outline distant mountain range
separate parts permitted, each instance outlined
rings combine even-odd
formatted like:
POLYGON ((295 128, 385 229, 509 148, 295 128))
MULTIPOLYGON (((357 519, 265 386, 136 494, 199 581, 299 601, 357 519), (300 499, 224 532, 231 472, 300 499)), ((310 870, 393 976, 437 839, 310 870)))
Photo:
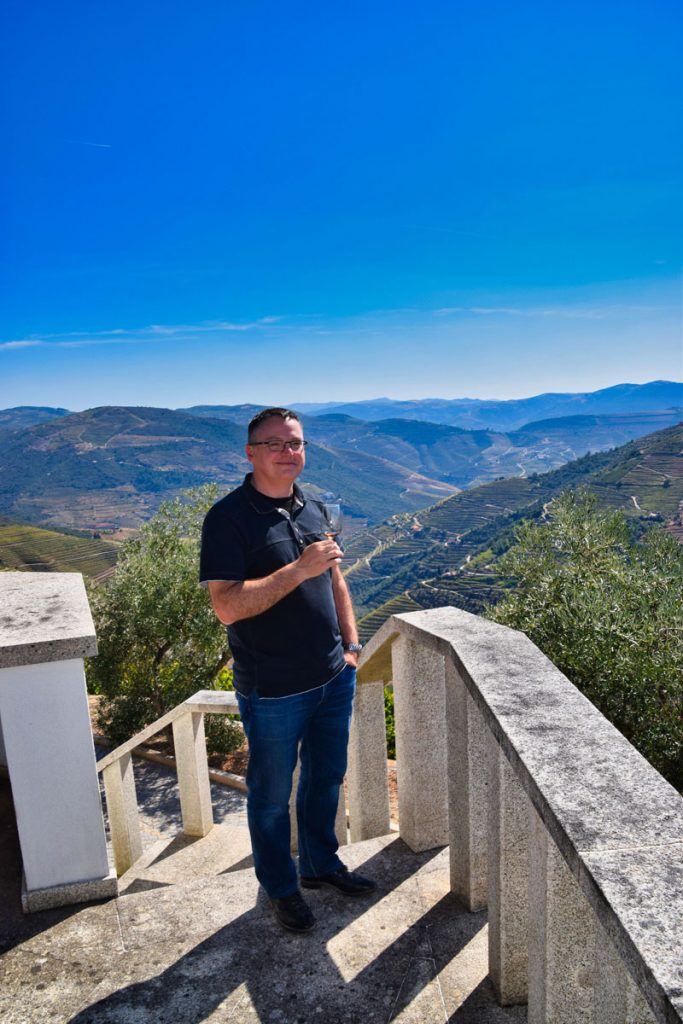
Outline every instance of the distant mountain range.
MULTIPOLYGON (((356 496, 371 503, 384 496, 383 510, 366 528, 347 533, 345 570, 360 620, 361 637, 367 640, 392 613, 449 604, 476 612, 503 595, 508 584, 498 573, 497 559, 514 540, 514 528, 521 519, 539 519, 545 512, 548 502, 568 488, 589 487, 603 507, 623 509, 639 531, 653 524, 662 526, 683 542, 683 423, 630 442, 614 450, 586 455, 550 472, 498 479, 449 496, 416 511, 406 509, 405 498, 381 476, 375 492, 363 478, 356 496)), ((232 424, 204 421, 166 411, 105 408, 59 420, 48 433, 47 424, 17 433, 16 464, 26 468, 25 486, 14 499, 15 515, 28 512, 37 519, 92 525, 89 521, 103 515, 105 525, 142 521, 163 496, 172 497, 174 486, 165 491, 149 490, 156 474, 170 474, 177 483, 183 458, 194 459, 204 473, 213 457, 220 454, 229 439, 241 443, 242 429, 232 424)), ((100 536, 79 539, 0 518, 0 568, 25 568, 37 571, 82 571, 99 579, 112 572, 117 548, 100 536)), ((324 468, 334 476, 340 466, 330 449, 311 445, 315 458, 331 458, 324 468)), ((1 498, 7 499, 6 463, 0 465, 1 498)), ((361 464, 349 474, 361 479, 365 472, 361 464)), ((375 468, 384 466, 384 460, 368 456, 375 468)), ((400 435, 403 443, 424 439, 400 435)), ((347 470, 352 453, 346 453, 342 462, 347 470)), ((426 424, 407 423, 413 431, 426 424)), ((442 427, 447 439, 454 428, 442 427)))
MULTIPOLYGON (((72 414, 63 409, 21 408, 0 413, 0 513, 29 523, 80 529, 103 530, 137 526, 151 515, 163 499, 174 497, 183 489, 214 480, 225 490, 235 487, 249 467, 244 452, 244 426, 259 406, 246 405, 229 407, 197 407, 187 410, 107 406, 72 414)), ((392 514, 419 509, 464 489, 510 476, 520 478, 557 468, 589 451, 604 450, 683 420, 683 408, 564 416, 532 422, 514 430, 467 430, 451 424, 396 418, 368 421, 341 412, 302 416, 310 446, 304 481, 311 493, 341 498, 356 527, 380 522, 392 514)), ((683 385, 655 383, 641 386, 624 385, 591 395, 589 405, 616 405, 618 400, 640 406, 683 397, 683 385)), ((385 401, 382 408, 410 405, 385 401)))
MULTIPOLYGON (((339 414, 370 422, 389 419, 411 419, 458 426, 462 429, 504 431, 515 430, 533 421, 580 416, 622 415, 665 410, 683 407, 683 382, 653 381, 645 384, 620 384, 590 393, 549 393, 513 400, 447 399, 394 400, 387 398, 341 403, 289 403, 290 407, 307 416, 326 416, 339 414)), ((71 414, 67 409, 23 406, 0 411, 0 429, 21 429, 49 419, 71 414)), ((246 424, 264 406, 250 403, 232 406, 200 405, 175 410, 196 415, 228 419, 239 424, 246 424)))
POLYGON ((306 436, 341 452, 360 451, 390 460, 427 476, 463 489, 503 477, 518 476, 555 469, 589 452, 606 450, 683 420, 683 408, 668 411, 596 416, 578 416, 530 423, 515 431, 465 431, 457 427, 414 420, 395 419, 366 422, 337 414, 325 414, 314 418, 304 417, 306 436))
MULTIPOLYGON (((0 436, 0 513, 28 523, 93 530, 138 526, 151 516, 162 500, 175 497, 182 490, 213 480, 227 491, 240 482, 249 466, 244 453, 244 428, 225 420, 198 417, 171 410, 151 408, 104 407, 60 417, 0 436)), ((420 508, 456 491, 453 486, 387 460, 358 451, 341 453, 332 448, 311 443, 305 481, 311 493, 342 497, 349 514, 375 523, 394 511, 420 508)))
POLYGON ((643 385, 621 384, 590 393, 543 394, 519 400, 433 399, 398 401, 387 399, 320 405, 301 404, 293 406, 305 414, 316 416, 334 414, 348 415, 368 421, 384 420, 389 418, 416 419, 448 424, 470 430, 479 429, 506 431, 517 429, 532 421, 580 415, 609 415, 661 410, 683 406, 683 383, 664 381, 654 381, 643 385))

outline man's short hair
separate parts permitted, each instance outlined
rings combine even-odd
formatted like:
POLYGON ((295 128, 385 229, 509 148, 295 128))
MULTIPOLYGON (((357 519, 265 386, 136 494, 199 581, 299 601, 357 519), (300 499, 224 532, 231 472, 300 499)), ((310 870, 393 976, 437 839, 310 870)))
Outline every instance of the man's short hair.
POLYGON ((273 417, 278 417, 284 420, 294 420, 300 423, 300 417, 295 411, 285 408, 275 407, 263 410, 253 417, 248 426, 248 442, 252 441, 259 426, 267 419, 273 417))

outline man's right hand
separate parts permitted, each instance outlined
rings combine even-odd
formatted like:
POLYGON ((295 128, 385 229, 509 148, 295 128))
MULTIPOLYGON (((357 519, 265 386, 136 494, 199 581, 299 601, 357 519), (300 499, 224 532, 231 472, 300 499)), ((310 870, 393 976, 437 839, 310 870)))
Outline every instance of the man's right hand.
POLYGON ((264 578, 244 581, 209 581, 209 590, 214 610, 220 621, 227 625, 263 613, 294 590, 303 582, 339 565, 342 559, 342 551, 334 540, 325 540, 310 544, 297 559, 264 578))
POLYGON ((305 579, 316 577, 324 572, 341 563, 342 557, 342 551, 334 540, 329 539, 322 541, 315 542, 306 547, 295 563, 305 579))

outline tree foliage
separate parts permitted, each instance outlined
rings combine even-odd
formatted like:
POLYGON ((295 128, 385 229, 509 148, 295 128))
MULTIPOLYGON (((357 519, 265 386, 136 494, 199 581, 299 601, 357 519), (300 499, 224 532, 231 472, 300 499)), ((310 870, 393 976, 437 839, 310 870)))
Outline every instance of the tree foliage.
POLYGON ((594 495, 568 492, 549 504, 548 521, 540 525, 525 523, 517 529, 516 543, 500 561, 501 573, 516 580, 516 588, 504 601, 486 613, 491 619, 523 631, 675 787, 683 787, 683 548, 661 529, 653 528, 637 543, 622 512, 599 511, 594 495))
MULTIPOLYGON (((157 514, 141 528, 139 536, 123 544, 115 575, 106 583, 91 587, 89 597, 97 631, 99 655, 88 662, 89 689, 102 695, 99 726, 114 743, 122 742, 200 689, 227 689, 231 683, 226 667, 229 656, 225 629, 215 617, 206 591, 198 585, 198 557, 201 526, 205 514, 216 499, 216 486, 210 485, 185 493, 182 498, 162 504, 157 514)), ((241 732, 222 716, 209 715, 206 719, 207 740, 210 750, 227 752, 241 742, 241 732)))

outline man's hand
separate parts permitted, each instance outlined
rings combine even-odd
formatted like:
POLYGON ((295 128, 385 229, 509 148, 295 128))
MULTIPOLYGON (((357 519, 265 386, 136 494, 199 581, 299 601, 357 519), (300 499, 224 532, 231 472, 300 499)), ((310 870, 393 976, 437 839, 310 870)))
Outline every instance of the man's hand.
POLYGON ((349 665, 355 669, 358 663, 358 652, 344 651, 344 659, 347 665, 349 665))
POLYGON ((342 556, 341 549, 332 539, 310 544, 295 561, 286 565, 264 578, 240 582, 220 581, 209 581, 209 590, 214 610, 220 621, 226 625, 261 614, 293 591, 305 580, 318 576, 330 569, 338 569, 342 556))
POLYGON ((305 579, 313 578, 341 563, 342 557, 342 551, 334 540, 325 540, 312 543, 307 546, 294 564, 305 579))

